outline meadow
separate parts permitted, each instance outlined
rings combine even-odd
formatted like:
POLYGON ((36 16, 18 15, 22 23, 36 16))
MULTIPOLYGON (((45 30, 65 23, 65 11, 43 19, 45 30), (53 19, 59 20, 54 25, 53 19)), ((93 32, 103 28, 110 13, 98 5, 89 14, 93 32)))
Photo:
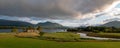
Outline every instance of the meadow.
MULTIPOLYGON (((31 38, 19 38, 14 36, 14 34, 10 33, 0 33, 0 48, 119 48, 120 42, 59 42, 53 41, 43 40, 31 38)), ((59 35, 58 33, 56 36, 59 35)), ((61 38, 63 38, 62 35, 61 38)), ((45 34, 44 36, 46 36, 45 34)), ((51 36, 50 34, 49 36, 51 36)))
POLYGON ((120 33, 89 33, 86 35, 90 36, 99 37, 112 38, 116 38, 120 39, 120 33))
POLYGON ((80 35, 78 34, 67 32, 58 32, 56 33, 46 33, 41 37, 39 38, 42 39, 55 41, 63 42, 76 41, 80 40, 80 35))

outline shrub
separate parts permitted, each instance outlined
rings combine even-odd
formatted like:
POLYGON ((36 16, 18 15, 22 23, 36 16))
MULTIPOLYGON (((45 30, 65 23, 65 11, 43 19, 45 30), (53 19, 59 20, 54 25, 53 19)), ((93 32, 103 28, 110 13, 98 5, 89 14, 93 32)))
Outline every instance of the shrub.
POLYGON ((15 28, 11 30, 11 32, 18 33, 19 32, 18 29, 15 28))
POLYGON ((46 33, 44 32, 40 32, 39 35, 42 36, 46 33))
POLYGON ((95 30, 92 31, 95 33, 99 33, 101 31, 95 30))

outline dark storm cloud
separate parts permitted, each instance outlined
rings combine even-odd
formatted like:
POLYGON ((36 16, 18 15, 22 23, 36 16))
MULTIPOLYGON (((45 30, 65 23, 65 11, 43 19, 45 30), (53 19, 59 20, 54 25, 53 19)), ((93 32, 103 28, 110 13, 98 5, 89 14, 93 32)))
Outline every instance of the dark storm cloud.
POLYGON ((71 19, 75 18, 78 14, 82 14, 82 15, 93 12, 101 11, 103 10, 114 2, 118 0, 0 0, 0 15, 16 16, 23 17, 38 17, 42 18, 57 19, 69 19, 67 18, 71 19))

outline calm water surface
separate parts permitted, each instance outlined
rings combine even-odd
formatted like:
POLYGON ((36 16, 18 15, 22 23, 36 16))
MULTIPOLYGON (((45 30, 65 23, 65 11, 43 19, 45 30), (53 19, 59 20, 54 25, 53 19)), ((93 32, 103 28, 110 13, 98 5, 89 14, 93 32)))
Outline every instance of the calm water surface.
MULTIPOLYGON (((12 31, 12 29, 0 29, 1 34, 3 32, 8 33, 12 31)), ((23 32, 23 30, 22 29, 18 29, 19 32, 23 32)))
MULTIPOLYGON (((66 32, 66 30, 64 29, 42 29, 42 32, 66 32)), ((0 32, 7 32, 5 33, 9 32, 7 33, 11 32, 12 29, 0 29, 0 32)), ((23 32, 23 30, 22 29, 18 29, 19 32, 23 32)))

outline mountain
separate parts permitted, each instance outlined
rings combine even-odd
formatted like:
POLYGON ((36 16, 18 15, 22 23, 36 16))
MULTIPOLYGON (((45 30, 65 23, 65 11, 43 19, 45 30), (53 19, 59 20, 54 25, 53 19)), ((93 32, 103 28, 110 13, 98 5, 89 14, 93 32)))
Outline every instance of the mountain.
POLYGON ((46 28, 63 28, 63 26, 57 23, 47 22, 43 22, 45 23, 38 23, 37 26, 40 26, 46 28))
POLYGON ((109 22, 105 24, 104 24, 100 26, 111 27, 115 27, 120 28, 120 21, 111 21, 113 22, 109 22))
POLYGON ((32 24, 27 22, 20 21, 16 21, 6 20, 0 19, 0 26, 11 26, 22 27, 35 26, 40 26, 44 28, 64 28, 64 26, 60 25, 61 24, 49 22, 39 23, 35 25, 32 24))
POLYGON ((0 26, 11 26, 22 27, 33 26, 33 24, 27 22, 17 21, 6 20, 0 19, 0 26))

